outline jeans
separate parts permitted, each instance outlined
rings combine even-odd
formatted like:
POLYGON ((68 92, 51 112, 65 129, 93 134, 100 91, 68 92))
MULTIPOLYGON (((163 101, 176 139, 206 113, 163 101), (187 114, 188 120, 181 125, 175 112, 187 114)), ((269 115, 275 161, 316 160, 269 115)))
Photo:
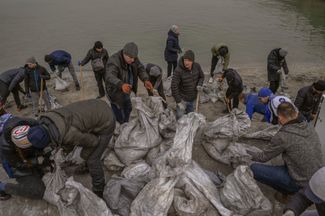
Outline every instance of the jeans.
POLYGON ((172 75, 172 71, 174 71, 176 69, 177 65, 177 61, 173 62, 166 62, 168 63, 167 72, 167 77, 170 77, 172 75))
POLYGON ((185 112, 180 109, 179 108, 177 105, 176 109, 176 115, 177 119, 181 118, 184 114, 187 114, 194 111, 195 107, 195 104, 196 100, 189 102, 184 101, 185 107, 185 112))
POLYGON ((130 96, 126 96, 122 107, 120 107, 115 104, 111 102, 111 106, 117 122, 120 122, 118 123, 122 124, 129 121, 129 117, 132 110, 132 106, 131 101, 129 97, 130 96))
POLYGON ((101 71, 97 71, 95 72, 94 70, 94 73, 97 84, 99 92, 99 96, 101 97, 105 96, 105 92, 103 84, 104 80, 104 75, 105 71, 103 70, 101 71))
MULTIPOLYGON (((74 67, 72 63, 71 63, 67 66, 69 71, 69 72, 71 75, 74 81, 75 85, 75 86, 79 86, 79 84, 75 71, 74 67)), ((59 74, 58 75, 61 79, 62 77, 62 72, 65 70, 66 66, 62 65, 58 65, 59 74)))
POLYGON ((290 194, 298 192, 301 189, 290 176, 289 174, 286 166, 276 166, 261 164, 255 163, 250 166, 250 167, 254 175, 254 178, 258 181, 262 183, 270 186, 276 190, 284 194, 290 194))
POLYGON ((272 92, 274 95, 276 93, 280 85, 280 81, 270 81, 270 85, 269 88, 272 92))

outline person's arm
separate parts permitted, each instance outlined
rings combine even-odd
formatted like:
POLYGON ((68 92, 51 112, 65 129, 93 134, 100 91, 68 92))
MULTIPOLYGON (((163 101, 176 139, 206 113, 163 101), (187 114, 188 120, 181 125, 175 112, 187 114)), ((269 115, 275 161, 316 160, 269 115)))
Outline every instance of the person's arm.
POLYGON ((198 64, 199 75, 199 79, 197 84, 198 86, 202 86, 204 81, 204 77, 205 79, 204 74, 200 65, 198 64))
POLYGON ((18 72, 14 78, 10 83, 8 89, 11 92, 18 84, 19 86, 19 83, 23 81, 25 76, 25 71, 22 71, 18 72))
POLYGON ((254 161, 261 162, 266 162, 273 158, 274 158, 282 153, 285 149, 285 145, 282 139, 280 133, 282 132, 278 132, 271 140, 271 142, 265 148, 262 152, 258 152, 258 153, 254 152, 250 152, 248 153, 252 156, 252 160, 254 161))
POLYGON ((322 98, 321 94, 316 104, 313 108, 312 113, 314 115, 316 115, 319 109, 320 101, 321 103, 321 96, 322 98))
POLYGON ((160 74, 157 78, 155 83, 154 88, 155 89, 157 90, 161 84, 162 82, 162 74, 160 74))
POLYGON ((296 193, 290 200, 286 206, 284 210, 285 213, 288 210, 290 210, 294 212, 297 216, 302 214, 307 208, 313 204, 304 194, 303 191, 305 189, 302 189, 296 193))
POLYGON ((125 83, 122 80, 118 78, 119 69, 113 64, 109 63, 108 62, 106 69, 105 77, 105 81, 106 85, 109 83, 115 86, 119 89, 121 90, 122 86, 125 83))
POLYGON ((250 119, 252 119, 254 111, 254 104, 252 102, 248 101, 246 105, 246 112, 250 119))
POLYGON ((81 61, 80 65, 83 66, 87 64, 91 59, 92 58, 91 51, 90 49, 87 53, 87 54, 83 60, 81 61))
POLYGON ((301 110, 302 107, 306 96, 306 91, 303 90, 305 89, 300 89, 297 94, 296 98, 294 102, 294 105, 299 109, 297 110, 301 110))
POLYGON ((145 82, 145 81, 149 80, 149 76, 145 69, 143 65, 140 61, 140 60, 137 59, 135 63, 137 67, 138 75, 141 81, 145 82))
POLYGON ((67 144, 76 145, 74 146, 79 146, 87 148, 95 147, 98 145, 99 141, 99 136, 94 135, 94 134, 82 132, 73 126, 70 126, 70 127, 67 133, 65 134, 64 141, 67 144))
POLYGON ((174 98, 176 102, 176 103, 180 103, 182 100, 180 93, 180 89, 179 89, 180 87, 179 86, 181 82, 180 73, 182 73, 178 70, 175 70, 173 74, 171 85, 172 95, 174 98))
POLYGON ((25 71, 24 85, 26 94, 30 95, 29 94, 29 76, 27 71, 25 71))
POLYGON ((287 75, 289 72, 289 70, 285 59, 284 58, 283 65, 282 66, 285 74, 287 75))
POLYGON ((223 68, 224 70, 228 68, 230 60, 230 54, 229 53, 225 56, 224 60, 224 64, 223 68))
POLYGON ((109 55, 106 49, 104 52, 105 53, 103 58, 103 62, 106 67, 107 62, 109 58, 109 55))
POLYGON ((180 49, 179 46, 176 48, 174 48, 174 41, 172 40, 167 40, 167 50, 171 52, 178 53, 179 49, 180 49))
POLYGON ((40 70, 41 70, 40 73, 40 77, 44 80, 50 80, 50 78, 51 78, 49 73, 46 69, 42 67, 40 70))

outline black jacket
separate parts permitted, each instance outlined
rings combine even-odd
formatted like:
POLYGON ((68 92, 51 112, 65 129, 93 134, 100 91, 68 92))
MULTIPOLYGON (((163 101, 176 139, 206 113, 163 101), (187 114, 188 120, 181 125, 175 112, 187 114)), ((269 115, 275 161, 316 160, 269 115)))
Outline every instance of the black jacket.
POLYGON ((19 83, 23 81, 25 77, 25 69, 23 68, 16 68, 4 72, 0 74, 0 80, 6 84, 7 84, 9 92, 10 91, 11 91, 16 87, 20 84, 19 83))
POLYGON ((241 92, 243 89, 243 84, 242 79, 238 72, 236 70, 232 69, 226 69, 224 72, 222 77, 226 79, 229 89, 229 91, 234 92, 241 92))
POLYGON ((1 160, 7 160, 12 168, 15 177, 20 177, 32 174, 34 169, 37 169, 38 165, 36 164, 26 163, 23 159, 36 161, 35 160, 38 156, 43 154, 43 151, 38 149, 33 148, 33 147, 25 149, 21 149, 22 154, 23 158, 19 155, 16 149, 15 145, 11 140, 11 132, 13 128, 20 125, 24 125, 35 126, 39 124, 36 120, 27 118, 16 117, 12 117, 5 123, 2 134, 0 138, 0 156, 1 160), (28 165, 32 165, 31 167, 28 165))
POLYGON ((50 80, 50 75, 47 70, 43 67, 39 65, 37 65, 35 69, 31 69, 26 66, 25 67, 25 89, 26 93, 28 93, 30 89, 31 92, 39 92, 41 89, 41 79, 43 79, 43 90, 47 89, 46 88, 46 80, 50 80))
POLYGON ((148 75, 149 75, 149 79, 152 84, 154 87, 154 89, 158 89, 161 84, 162 86, 162 70, 159 66, 154 64, 149 63, 145 65, 145 69, 148 75), (160 71, 160 75, 156 77, 150 75, 150 71, 152 67, 158 67, 160 71))
MULTIPOLYGON (((309 206, 313 205, 313 201, 312 203, 304 194, 304 189, 301 189, 300 191, 295 194, 286 206, 284 210, 284 212, 288 210, 292 210, 297 216, 302 214, 309 206)), ((319 216, 325 216, 325 202, 324 202, 320 204, 316 204, 316 208, 318 212, 319 216)))
POLYGON ((143 65, 137 57, 135 62, 130 65, 127 65, 123 57, 123 52, 121 49, 120 51, 111 56, 108 61, 106 67, 105 79, 106 89, 109 98, 111 102, 121 107, 122 107, 126 94, 122 90, 122 84, 126 83, 132 84, 132 90, 136 95, 138 84, 138 77, 143 81, 149 80, 149 77, 143 65), (132 72, 132 78, 131 83, 129 83, 128 78, 128 72, 129 68, 132 72))
POLYGON ((179 47, 179 42, 178 35, 172 31, 171 30, 168 32, 168 36, 166 41, 166 45, 164 53, 165 59, 168 62, 176 62, 178 58, 178 54, 181 50, 180 45, 179 47))
POLYGON ((286 74, 290 73, 289 72, 285 58, 282 58, 279 54, 279 52, 280 48, 278 48, 273 50, 269 53, 267 60, 268 82, 269 81, 279 81, 280 79, 280 74, 277 73, 277 71, 281 69, 282 66, 285 73, 286 74))
POLYGON ((102 60, 104 64, 105 67, 109 58, 109 56, 107 50, 103 48, 101 52, 100 53, 95 50, 95 48, 93 48, 89 50, 86 56, 81 62, 81 66, 83 66, 89 62, 90 60, 93 61, 93 60, 98 58, 102 58, 102 60))
POLYGON ((194 62, 191 71, 185 68, 183 60, 183 56, 181 59, 180 57, 179 63, 173 74, 171 86, 172 94, 175 99, 176 103, 180 103, 183 100, 189 102, 193 101, 196 99, 197 95, 197 86, 202 86, 204 79, 204 74, 199 63, 194 62))
POLYGON ((62 147, 67 154, 76 146, 84 147, 81 153, 82 158, 86 160, 90 155, 98 144, 100 135, 108 135, 113 133, 115 129, 115 118, 110 107, 109 107, 107 103, 101 100, 92 99, 90 100, 80 101, 68 105, 64 107, 49 111, 40 117, 40 122, 48 131, 50 135, 52 146, 55 148, 62 147))
POLYGON ((311 117, 311 114, 316 114, 318 110, 319 105, 321 100, 322 94, 318 94, 313 90, 313 86, 307 86, 305 87, 304 87, 299 90, 294 103, 295 105, 303 115, 307 117, 311 117))

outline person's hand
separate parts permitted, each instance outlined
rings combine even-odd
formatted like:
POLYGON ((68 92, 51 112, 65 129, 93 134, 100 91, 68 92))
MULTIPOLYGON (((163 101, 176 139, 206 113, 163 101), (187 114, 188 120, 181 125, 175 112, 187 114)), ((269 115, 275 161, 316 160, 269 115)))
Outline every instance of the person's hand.
POLYGON ((317 114, 311 114, 311 120, 315 120, 317 116, 317 114))
POLYGON ((145 88, 149 90, 153 90, 153 86, 151 82, 147 80, 147 81, 144 82, 144 84, 145 88))
POLYGON ((127 94, 130 94, 132 88, 133 87, 129 84, 124 83, 122 86, 122 91, 127 94))
POLYGON ((183 52, 182 49, 179 49, 178 52, 180 54, 183 52))
POLYGON ((203 92, 203 87, 199 85, 197 87, 197 91, 199 92, 203 92))
POLYGON ((153 89, 152 92, 154 96, 159 96, 159 94, 157 90, 155 89, 153 89))
POLYGON ((280 68, 277 72, 277 74, 282 74, 282 72, 280 68))
POLYGON ((183 112, 185 112, 186 107, 185 106, 182 102, 178 103, 177 102, 177 107, 183 112))
POLYGON ((292 210, 288 210, 282 215, 285 216, 295 216, 295 214, 292 210))

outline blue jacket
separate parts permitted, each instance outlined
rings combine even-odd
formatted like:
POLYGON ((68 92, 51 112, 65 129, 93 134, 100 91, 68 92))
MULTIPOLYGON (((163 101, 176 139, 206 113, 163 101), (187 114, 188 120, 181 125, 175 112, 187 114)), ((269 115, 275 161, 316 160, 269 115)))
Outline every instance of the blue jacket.
POLYGON ((252 94, 246 94, 245 96, 246 112, 250 118, 251 120, 254 112, 255 113, 256 112, 264 115, 267 107, 267 105, 262 104, 259 100, 258 95, 256 94, 250 93, 252 94))
POLYGON ((179 45, 178 35, 173 32, 170 30, 168 33, 168 38, 167 38, 165 50, 164 55, 166 61, 169 62, 177 62, 178 58, 178 52, 182 51, 179 45))
POLYGON ((70 64, 71 60, 71 55, 67 52, 63 50, 57 50, 55 51, 54 51, 50 54, 49 55, 51 56, 53 60, 49 65, 50 66, 52 71, 55 71, 55 66, 60 65, 64 66, 68 66, 70 64))

